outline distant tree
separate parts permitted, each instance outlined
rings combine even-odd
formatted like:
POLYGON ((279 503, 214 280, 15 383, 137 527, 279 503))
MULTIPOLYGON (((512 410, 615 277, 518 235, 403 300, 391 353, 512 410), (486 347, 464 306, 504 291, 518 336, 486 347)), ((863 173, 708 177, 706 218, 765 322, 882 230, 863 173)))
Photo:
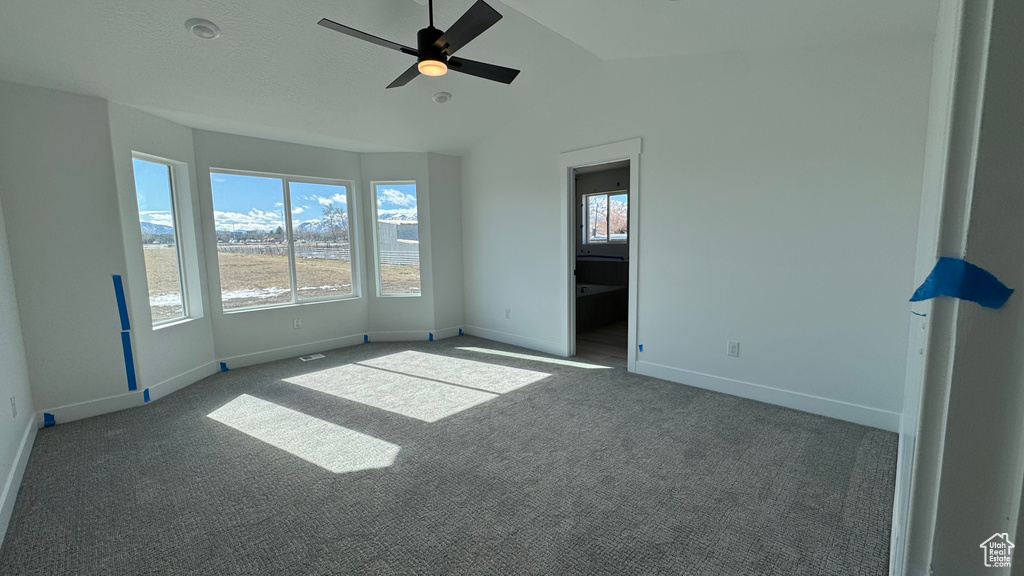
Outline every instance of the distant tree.
POLYGON ((345 215, 345 211, 342 207, 337 207, 332 204, 327 204, 323 210, 323 215, 321 219, 321 226, 328 228, 330 231, 332 239, 339 238, 339 229, 344 227, 345 215))

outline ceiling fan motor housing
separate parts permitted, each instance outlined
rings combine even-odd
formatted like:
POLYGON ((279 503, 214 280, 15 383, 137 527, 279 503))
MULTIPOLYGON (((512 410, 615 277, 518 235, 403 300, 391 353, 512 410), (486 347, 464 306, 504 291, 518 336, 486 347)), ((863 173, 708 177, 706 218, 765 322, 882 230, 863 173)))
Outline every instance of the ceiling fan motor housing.
POLYGON ((443 34, 444 32, 430 25, 429 27, 419 30, 417 34, 417 45, 419 53, 418 61, 422 61, 433 60, 447 63, 448 60, 443 48, 435 45, 437 41, 443 34))

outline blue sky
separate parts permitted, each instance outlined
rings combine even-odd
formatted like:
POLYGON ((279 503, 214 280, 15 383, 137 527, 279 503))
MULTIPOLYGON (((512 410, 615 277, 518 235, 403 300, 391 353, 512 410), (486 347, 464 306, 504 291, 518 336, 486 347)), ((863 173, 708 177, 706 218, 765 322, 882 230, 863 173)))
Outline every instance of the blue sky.
MULTIPOLYGON (((283 181, 277 178, 210 172, 216 229, 220 231, 271 231, 284 226, 283 181)), ((166 166, 136 159, 134 164, 139 201, 140 221, 171 226, 173 222, 170 209, 170 190, 166 166)), ((294 182, 289 184, 291 197, 292 223, 296 227, 304 222, 321 220, 325 206, 347 207, 347 186, 294 182)), ((399 214, 416 217, 416 184, 379 184, 377 188, 377 211, 384 217, 399 214)))
POLYGON ((169 170, 165 165, 133 158, 133 164, 139 212, 140 222, 148 222, 173 227, 173 218, 171 210, 171 194, 169 170))

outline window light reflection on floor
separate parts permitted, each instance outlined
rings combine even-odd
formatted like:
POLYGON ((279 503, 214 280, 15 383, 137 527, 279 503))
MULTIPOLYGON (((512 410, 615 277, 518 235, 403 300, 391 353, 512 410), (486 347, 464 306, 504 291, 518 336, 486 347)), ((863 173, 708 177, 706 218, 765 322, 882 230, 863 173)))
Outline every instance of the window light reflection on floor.
POLYGON ((510 392, 548 377, 548 373, 534 371, 465 359, 413 351, 405 351, 359 362, 361 365, 487 391, 499 394, 510 392))
POLYGON ((246 394, 242 394, 207 416, 214 420, 334 473, 342 473, 381 468, 391 466, 400 450, 399 446, 246 394))
POLYGON ((457 350, 461 350, 493 355, 496 355, 560 365, 588 369, 613 369, 613 367, 567 360, 518 353, 498 350, 474 347, 456 347, 457 350))
POLYGON ((448 384, 405 374, 354 364, 350 364, 283 379, 286 382, 409 417, 428 422, 433 422, 495 398, 497 395, 486 391, 448 384))

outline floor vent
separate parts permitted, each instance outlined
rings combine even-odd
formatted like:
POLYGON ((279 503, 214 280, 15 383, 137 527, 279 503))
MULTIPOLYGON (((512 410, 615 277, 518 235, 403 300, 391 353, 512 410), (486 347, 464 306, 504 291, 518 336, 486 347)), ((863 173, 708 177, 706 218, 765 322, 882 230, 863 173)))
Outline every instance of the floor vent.
POLYGON ((305 362, 324 358, 326 357, 322 354, 317 353, 319 354, 315 354, 304 356, 299 357, 299 359, 305 362))

